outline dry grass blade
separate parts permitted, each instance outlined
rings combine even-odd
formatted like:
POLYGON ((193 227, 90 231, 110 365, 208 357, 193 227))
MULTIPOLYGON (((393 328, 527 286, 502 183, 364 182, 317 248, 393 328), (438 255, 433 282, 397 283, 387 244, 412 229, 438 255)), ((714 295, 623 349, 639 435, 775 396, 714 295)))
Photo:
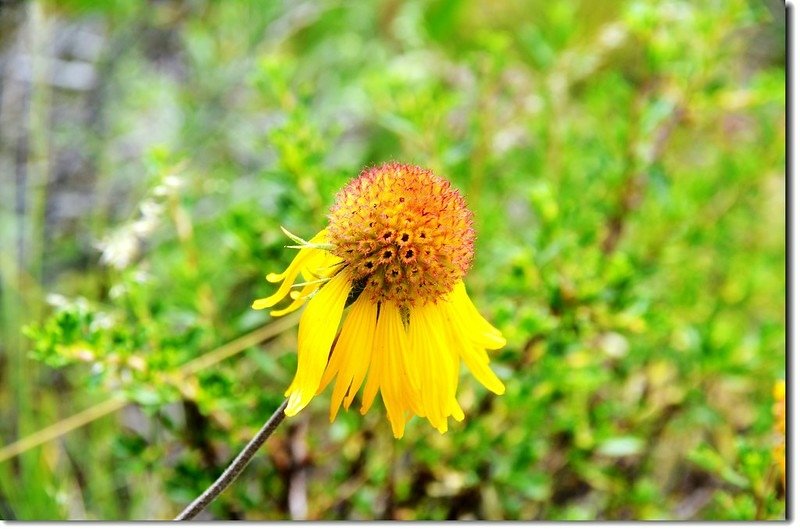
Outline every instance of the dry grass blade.
MULTIPOLYGON (((0 449, 0 462, 10 459, 40 445, 58 438, 74 430, 120 409, 129 402, 124 396, 116 395, 99 404, 82 411, 12 443, 0 449)), ((280 319, 233 340, 185 364, 179 371, 182 376, 187 377, 218 363, 272 337, 276 336, 295 325, 300 317, 297 313, 292 316, 280 319)))

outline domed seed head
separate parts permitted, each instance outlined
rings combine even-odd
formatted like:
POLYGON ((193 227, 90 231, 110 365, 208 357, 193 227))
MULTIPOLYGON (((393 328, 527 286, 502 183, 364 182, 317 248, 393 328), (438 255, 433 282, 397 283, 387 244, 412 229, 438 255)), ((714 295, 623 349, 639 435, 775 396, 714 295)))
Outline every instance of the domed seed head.
POLYGON ((472 216, 461 194, 447 181, 428 170, 412 165, 392 162, 366 169, 338 193, 329 215, 329 235, 333 253, 344 260, 347 272, 353 281, 360 281, 365 285, 363 295, 369 295, 375 302, 391 300, 404 307, 437 301, 451 292, 456 282, 465 275, 472 262, 475 236, 472 216))

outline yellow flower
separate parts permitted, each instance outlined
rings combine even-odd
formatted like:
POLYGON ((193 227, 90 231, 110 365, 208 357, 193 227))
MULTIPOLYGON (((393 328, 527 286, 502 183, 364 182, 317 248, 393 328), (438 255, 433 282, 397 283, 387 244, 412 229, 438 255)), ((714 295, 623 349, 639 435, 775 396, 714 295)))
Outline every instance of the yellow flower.
POLYGON ((468 296, 462 279, 471 265, 475 235, 472 226, 472 215, 460 193, 443 179, 422 168, 407 164, 390 163, 367 169, 340 191, 330 212, 328 227, 307 241, 285 232, 298 243, 299 252, 284 273, 267 275, 268 282, 282 282, 275 295, 254 301, 253 309, 269 308, 290 294, 292 301, 285 309, 271 311, 271 316, 282 316, 308 302, 299 324, 297 374, 285 394, 289 399, 286 415, 296 415, 335 378, 329 418, 333 421, 341 405, 348 409, 362 385, 361 414, 365 414, 380 391, 395 438, 402 437, 406 422, 415 415, 425 418, 443 434, 450 416, 461 422, 465 416, 456 399, 461 360, 481 383, 494 393, 503 394, 505 387, 491 369, 486 349, 499 349, 506 344, 504 337, 480 315, 468 296), (338 334, 339 325, 347 305, 351 305, 338 334), (300 274, 305 281, 294 283, 300 274))

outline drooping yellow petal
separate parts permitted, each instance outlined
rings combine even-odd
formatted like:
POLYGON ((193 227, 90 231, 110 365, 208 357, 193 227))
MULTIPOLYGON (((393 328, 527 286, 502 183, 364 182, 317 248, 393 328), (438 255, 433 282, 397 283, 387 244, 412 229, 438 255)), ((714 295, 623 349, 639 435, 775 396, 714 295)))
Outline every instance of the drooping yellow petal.
POLYGON ((398 306, 393 302, 385 302, 380 305, 373 339, 372 356, 366 383, 364 390, 360 412, 364 414, 370 408, 379 389, 392 424, 393 434, 402 436, 402 429, 405 423, 404 417, 405 409, 411 408, 411 400, 403 397, 409 393, 402 387, 407 384, 408 378, 400 359, 406 349, 407 339, 398 306))
POLYGON ((380 374, 380 392, 392 427, 393 435, 397 438, 402 437, 406 421, 405 412, 412 406, 404 389, 407 384, 407 377, 401 358, 406 352, 406 337, 399 309, 393 301, 382 303, 376 326, 373 354, 382 358, 383 368, 380 374))
POLYGON ((442 433, 447 430, 447 417, 453 413, 455 397, 457 374, 455 370, 457 354, 448 346, 446 332, 441 315, 441 308, 435 304, 426 304, 411 309, 409 319, 410 350, 414 360, 416 372, 412 378, 420 382, 419 393, 421 407, 430 423, 442 433))
MULTIPOLYGON (((271 273, 266 276, 267 281, 274 283, 279 282, 287 278, 291 268, 291 263, 290 267, 282 273, 271 273)), ((308 241, 312 243, 324 243, 328 241, 328 229, 326 228, 319 232, 308 241)), ((312 248, 303 248, 298 253, 295 260, 302 254, 315 250, 312 248)))
POLYGON ((462 319, 463 314, 467 312, 465 309, 459 310, 459 304, 463 302, 463 298, 456 297, 457 302, 452 299, 442 303, 444 325, 447 331, 449 339, 475 378, 489 390, 499 395, 505 393, 505 387, 489 366, 489 359, 483 345, 479 345, 469 339, 471 333, 469 325, 475 321, 462 319))
POLYGON ((420 399, 420 410, 418 414, 423 417, 427 417, 431 421, 438 421, 439 414, 433 409, 433 400, 424 393, 434 384, 432 376, 433 375, 430 363, 429 343, 424 335, 424 327, 417 318, 410 319, 408 329, 409 344, 406 364, 409 375, 409 379, 420 399))
MULTIPOLYGON (((367 374, 367 372, 372 360, 372 344, 374 337, 374 323, 369 325, 371 330, 369 337, 365 336, 363 342, 363 348, 355 349, 353 351, 361 351, 358 361, 354 362, 354 367, 352 375, 352 380, 348 389, 343 398, 343 407, 348 410, 352 403, 358 390, 362 385, 367 374)), ((369 314, 372 322, 375 322, 377 318, 377 305, 371 305, 369 314)), ((364 321, 371 321, 365 317, 364 321)))
MULTIPOLYGON (((255 300, 252 304, 252 308, 258 310, 271 307, 280 301, 289 293, 296 278, 300 273, 309 268, 309 264, 315 265, 324 259, 328 259, 331 254, 323 250, 312 248, 301 248, 298 253, 284 272, 279 274, 272 273, 267 275, 266 280, 273 283, 283 281, 276 292, 272 295, 265 298, 255 300)), ((327 230, 322 230, 312 238, 310 242, 325 242, 327 235, 327 230)))
POLYGON ((309 302, 300 320, 298 336, 298 363, 297 372, 293 381, 285 394, 290 398, 285 414, 289 416, 294 415, 306 406, 316 393, 328 360, 329 353, 340 322, 345 302, 351 287, 349 279, 345 274, 338 274, 325 284, 309 302))
POLYGON ((451 406, 450 412, 454 419, 460 422, 464 420, 465 416, 464 413, 457 400, 453 399, 451 406))
MULTIPOLYGON (((443 313, 443 302, 427 306, 431 336, 435 344, 436 352, 434 359, 434 368, 436 372, 440 373, 442 390, 440 397, 445 417, 452 415, 452 413, 461 411, 456 400, 456 394, 458 382, 459 354, 453 348, 453 344, 449 341, 443 313)), ((447 423, 445 419, 444 429, 443 433, 447 428, 447 423)))
POLYGON ((481 353, 486 354, 483 350, 474 345, 470 347, 465 347, 461 352, 461 356, 470 371, 481 384, 494 393, 498 395, 504 394, 505 390, 505 386, 495 374, 487 363, 484 363, 481 357, 481 353))
POLYGON ((486 349, 494 350, 505 346, 506 341, 499 330, 495 328, 481 316, 470 299, 466 291, 463 281, 458 281, 448 299, 452 302, 458 319, 464 323, 464 328, 468 333, 468 339, 486 349))
POLYGON ((334 420, 343 399, 347 408, 361 385, 368 369, 372 352, 373 339, 377 314, 377 306, 365 296, 357 299, 350 309, 349 313, 346 318, 321 382, 318 393, 323 390, 336 375, 336 380, 330 406, 330 421, 334 420))
POLYGON ((294 311, 301 307, 307 300, 308 297, 315 291, 321 287, 321 283, 305 284, 300 291, 292 291, 290 294, 293 300, 288 306, 282 309, 270 311, 270 317, 279 317, 285 315, 294 311))
POLYGON ((362 405, 359 412, 363 415, 368 411, 372 404, 380 386, 380 382, 382 374, 384 359, 381 355, 377 355, 373 353, 371 359, 362 397, 362 405))
POLYGON ((334 255, 326 251, 320 250, 313 250, 311 256, 306 260, 301 268, 301 272, 303 276, 307 281, 302 287, 300 291, 291 291, 290 296, 293 300, 291 304, 284 308, 279 310, 274 310, 269 313, 273 317, 280 317, 300 308, 306 301, 310 295, 320 288, 328 278, 340 269, 341 259, 334 255))
MULTIPOLYGON (((445 327, 445 343, 448 349, 446 359, 451 362, 452 392, 448 413, 459 422, 464 420, 464 413, 456 398, 460 375, 460 357, 456 343, 448 339, 447 329, 445 327)), ((442 312, 442 307, 440 307, 440 318, 443 324, 446 325, 446 313, 442 312)))
POLYGON ((307 281, 311 281, 332 276, 338 269, 342 263, 342 259, 328 251, 322 250, 314 250, 309 258, 305 263, 301 270, 303 276, 307 281))

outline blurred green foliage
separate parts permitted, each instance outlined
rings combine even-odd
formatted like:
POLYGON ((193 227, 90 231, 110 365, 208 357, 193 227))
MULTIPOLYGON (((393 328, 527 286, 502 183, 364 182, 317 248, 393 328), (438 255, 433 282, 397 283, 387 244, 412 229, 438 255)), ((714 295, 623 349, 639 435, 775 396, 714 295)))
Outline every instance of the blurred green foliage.
POLYGON ((249 309, 251 300, 273 292, 262 276, 283 268, 294 255, 278 226, 308 238, 321 228, 335 192, 365 166, 392 159, 426 166, 456 183, 477 215, 477 255, 466 284, 477 306, 509 339, 492 363, 508 390, 496 398, 465 374, 458 395, 468 417, 443 436, 415 418, 400 441, 393 440, 379 405, 364 417, 351 410, 328 423, 328 391, 280 429, 235 485, 208 511, 217 518, 410 519, 779 519, 785 516, 784 493, 775 461, 772 386, 785 372, 785 60, 783 8, 754 1, 486 2, 431 0, 371 2, 166 1, 145 3, 72 1, 21 4, 37 20, 102 24, 106 41, 98 63, 103 128, 52 130, 54 148, 74 140, 95 163, 94 199, 76 227, 52 236, 36 263, 50 274, 32 274, 35 287, 12 281, 21 271, 3 261, 4 337, 16 335, 25 322, 25 339, 4 342, 0 439, 3 445, 114 395, 125 394, 134 405, 0 465, 0 514, 7 519, 142 519, 171 517, 206 487, 281 401, 295 365, 293 330, 186 379, 175 376, 186 362, 269 321, 268 314, 249 309))

